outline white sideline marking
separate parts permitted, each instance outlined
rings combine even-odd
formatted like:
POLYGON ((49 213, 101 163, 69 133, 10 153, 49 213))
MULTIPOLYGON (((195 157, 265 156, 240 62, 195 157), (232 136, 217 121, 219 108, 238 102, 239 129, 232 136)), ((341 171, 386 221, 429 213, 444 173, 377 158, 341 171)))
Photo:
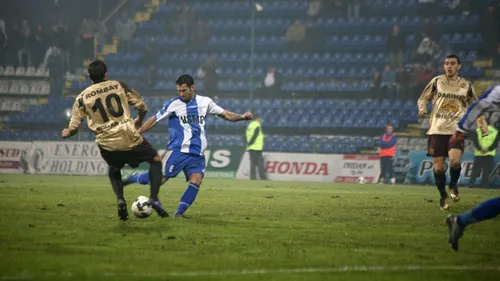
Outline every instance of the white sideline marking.
POLYGON ((108 272, 98 275, 77 274, 70 272, 48 272, 42 275, 20 274, 16 276, 1 276, 0 280, 29 280, 38 278, 55 277, 75 277, 79 276, 96 277, 116 277, 120 276, 125 277, 141 277, 145 278, 150 277, 156 278, 175 277, 181 276, 188 277, 211 276, 250 275, 286 274, 301 273, 326 273, 359 272, 385 272, 397 271, 401 272, 410 271, 500 271, 500 266, 467 266, 445 265, 438 266, 426 265, 407 265, 405 266, 345 266, 333 267, 311 268, 294 268, 272 269, 255 269, 200 271, 149 273, 135 273, 131 274, 108 272))

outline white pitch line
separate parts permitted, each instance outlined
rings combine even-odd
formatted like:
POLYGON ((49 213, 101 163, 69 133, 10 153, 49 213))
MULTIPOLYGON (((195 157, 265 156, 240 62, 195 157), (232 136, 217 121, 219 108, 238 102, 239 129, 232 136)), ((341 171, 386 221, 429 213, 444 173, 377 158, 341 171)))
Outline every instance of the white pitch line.
POLYGON ((302 273, 334 273, 357 272, 384 272, 435 271, 500 271, 500 266, 472 266, 440 265, 436 266, 428 265, 407 265, 405 266, 346 266, 332 267, 310 268, 294 268, 272 269, 254 269, 199 271, 148 273, 134 273, 132 274, 108 272, 98 275, 91 275, 69 272, 50 272, 40 275, 25 273, 15 276, 1 276, 0 280, 31 280, 39 278, 54 277, 78 277, 82 276, 91 277, 131 277, 129 276, 144 278, 187 277, 212 276, 251 275, 287 274, 302 273))

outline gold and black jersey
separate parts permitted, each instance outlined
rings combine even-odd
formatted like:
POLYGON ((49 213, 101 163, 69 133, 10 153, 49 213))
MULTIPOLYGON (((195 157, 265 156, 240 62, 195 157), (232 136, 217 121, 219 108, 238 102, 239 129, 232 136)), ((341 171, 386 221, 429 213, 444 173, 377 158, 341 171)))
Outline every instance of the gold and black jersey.
POLYGON ((73 131, 79 127, 84 118, 86 118, 88 127, 96 136, 96 143, 105 150, 112 151, 125 151, 130 150, 140 144, 143 140, 141 135, 137 133, 130 111, 129 105, 142 112, 146 111, 147 107, 139 94, 124 83, 112 80, 109 80, 91 85, 76 97, 72 110, 69 129, 73 131))
POLYGON ((429 101, 432 101, 432 110, 430 116, 428 135, 451 135, 455 132, 459 121, 465 113, 469 105, 477 100, 473 87, 470 82, 460 77, 457 81, 451 81, 443 74, 432 79, 425 88, 418 101, 418 108, 420 112, 425 110, 429 101))

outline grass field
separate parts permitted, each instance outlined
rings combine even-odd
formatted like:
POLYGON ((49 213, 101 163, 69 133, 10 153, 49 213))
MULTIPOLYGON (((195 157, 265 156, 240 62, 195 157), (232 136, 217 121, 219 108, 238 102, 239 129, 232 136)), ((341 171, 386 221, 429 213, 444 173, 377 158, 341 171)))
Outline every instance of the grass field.
MULTIPOLYGON (((434 187, 421 187, 283 182, 267 182, 205 179, 197 200, 188 212, 192 219, 188 220, 168 218, 160 219, 156 215, 144 220, 133 218, 122 224, 117 218, 114 195, 107 179, 103 177, 0 175, 0 280, 26 279, 31 280, 287 280, 500 280, 500 226, 498 218, 471 226, 462 238, 460 252, 453 252, 447 243, 447 230, 442 221, 448 213, 438 210, 437 193, 434 187)), ((500 190, 462 189, 462 202, 451 205, 451 212, 459 212, 470 208, 487 198, 500 195, 500 190)), ((168 210, 172 213, 187 184, 179 180, 173 180, 161 188, 161 199, 168 210)), ((148 187, 139 185, 126 186, 126 198, 130 204, 138 195, 148 195, 148 187)))

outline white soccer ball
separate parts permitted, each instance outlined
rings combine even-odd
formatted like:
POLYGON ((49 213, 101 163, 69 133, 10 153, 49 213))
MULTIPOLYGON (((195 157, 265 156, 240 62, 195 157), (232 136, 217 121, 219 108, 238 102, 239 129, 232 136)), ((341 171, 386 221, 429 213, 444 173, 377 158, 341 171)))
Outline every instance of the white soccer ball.
POLYGON ((357 181, 359 184, 365 184, 366 183, 366 179, 362 176, 358 178, 357 181))
POLYGON ((153 210, 148 204, 149 198, 144 196, 139 196, 132 204, 131 208, 134 215, 139 218, 146 218, 150 216, 152 214, 153 210))

